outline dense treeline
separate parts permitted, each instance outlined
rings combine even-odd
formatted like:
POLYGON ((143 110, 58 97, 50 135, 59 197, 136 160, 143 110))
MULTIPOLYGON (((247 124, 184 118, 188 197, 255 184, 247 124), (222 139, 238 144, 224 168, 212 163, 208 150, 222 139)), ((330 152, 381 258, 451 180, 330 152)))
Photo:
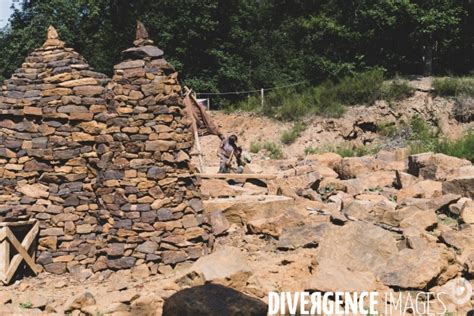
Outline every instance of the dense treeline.
POLYGON ((119 60, 121 51, 133 41, 135 21, 139 19, 145 23, 155 44, 164 50, 167 57, 180 72, 185 83, 198 91, 234 91, 254 89, 302 81, 317 83, 329 78, 336 79, 358 71, 380 66, 389 74, 466 74, 474 69, 474 1, 468 0, 226 0, 25 0, 10 18, 10 27, 0 34, 0 78, 8 78, 28 53, 43 42, 49 23, 57 28, 62 39, 86 57, 91 65, 100 71, 110 74, 113 65, 119 60))

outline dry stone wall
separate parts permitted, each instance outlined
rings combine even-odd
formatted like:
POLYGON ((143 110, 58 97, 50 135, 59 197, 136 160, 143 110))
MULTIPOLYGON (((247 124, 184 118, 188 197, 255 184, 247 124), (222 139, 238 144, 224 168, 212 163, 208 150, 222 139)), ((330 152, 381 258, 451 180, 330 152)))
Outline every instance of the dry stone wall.
POLYGON ((197 258, 206 252, 209 239, 208 228, 203 217, 197 180, 190 169, 188 152, 192 145, 192 138, 181 113, 182 107, 181 88, 177 80, 177 72, 162 58, 163 52, 152 45, 143 26, 139 24, 135 46, 123 52, 123 62, 115 66, 113 81, 105 75, 92 70, 83 57, 60 41, 54 28, 50 27, 47 40, 42 47, 31 53, 19 69, 3 84, 0 102, 0 221, 11 218, 32 217, 40 220, 41 226, 37 258, 46 271, 57 273, 86 269, 96 272, 106 269, 122 269, 144 264, 156 270, 159 265, 173 265, 197 258))

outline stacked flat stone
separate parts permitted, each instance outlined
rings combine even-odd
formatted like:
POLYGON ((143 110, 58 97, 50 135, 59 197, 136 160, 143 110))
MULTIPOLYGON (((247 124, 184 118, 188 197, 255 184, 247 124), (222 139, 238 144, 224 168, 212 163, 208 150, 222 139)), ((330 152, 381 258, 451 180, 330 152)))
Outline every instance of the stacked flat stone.
POLYGON ((198 182, 189 165, 189 152, 193 144, 192 136, 182 113, 183 101, 176 71, 162 58, 163 52, 152 44, 144 27, 139 22, 135 47, 123 51, 123 61, 115 67, 113 82, 105 75, 93 71, 82 57, 59 40, 56 30, 50 26, 47 40, 43 46, 30 54, 22 65, 2 87, 0 102, 0 222, 6 218, 32 217, 38 219, 41 225, 37 261, 46 271, 58 274, 86 270, 85 274, 110 269, 114 270, 146 265, 151 271, 168 271, 170 267, 196 259, 208 251, 210 229, 204 218, 198 182))
POLYGON ((114 66, 113 81, 108 85, 110 99, 106 134, 98 141, 97 150, 100 160, 96 192, 105 206, 99 215, 101 219, 108 222, 104 226, 104 234, 108 245, 107 254, 99 258, 96 268, 126 268, 143 263, 173 266, 189 260, 194 260, 207 252, 209 226, 204 221, 202 203, 200 198, 198 182, 189 165, 189 152, 193 144, 192 135, 183 116, 183 100, 175 69, 162 57, 164 52, 154 46, 142 24, 138 22, 135 46, 122 52, 122 62, 114 66))
POLYGON ((82 57, 71 48, 66 48, 63 42, 59 40, 56 30, 50 26, 48 33, 48 37, 43 46, 30 54, 20 68, 4 83, 0 100, 0 217, 16 217, 24 213, 41 221, 41 229, 39 243, 38 260, 48 272, 62 273, 77 266, 86 266, 95 262, 96 248, 95 244, 99 244, 102 230, 96 215, 98 207, 93 189, 96 179, 96 165, 98 161, 95 145, 96 140, 105 129, 103 114, 106 110, 106 104, 102 96, 104 88, 109 80, 106 75, 93 71, 82 57))

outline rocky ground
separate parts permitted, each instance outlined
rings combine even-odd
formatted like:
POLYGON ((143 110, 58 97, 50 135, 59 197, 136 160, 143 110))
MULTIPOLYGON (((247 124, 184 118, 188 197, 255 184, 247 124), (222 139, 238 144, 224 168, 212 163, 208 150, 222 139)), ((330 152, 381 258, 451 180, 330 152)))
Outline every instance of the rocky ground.
MULTIPOLYGON (((388 102, 380 99, 371 106, 359 106, 349 107, 344 115, 340 118, 309 117, 305 119, 306 128, 298 139, 290 145, 281 145, 280 138, 284 131, 291 129, 292 123, 278 121, 250 113, 238 112, 228 114, 218 111, 211 111, 211 115, 225 135, 235 134, 239 136, 239 141, 245 149, 249 151, 250 143, 270 141, 280 145, 286 158, 304 157, 305 148, 317 148, 323 149, 333 148, 339 145, 357 147, 364 145, 392 149, 404 146, 403 140, 390 140, 380 134, 380 126, 394 125, 398 127, 409 122, 415 115, 420 117, 430 124, 438 127, 443 135, 449 138, 458 138, 468 130, 474 127, 474 121, 466 120, 460 120, 456 115, 456 101, 436 96, 431 92, 431 78, 421 78, 410 82, 416 90, 412 96, 399 102, 388 102)), ((205 163, 212 171, 217 167, 216 152, 219 145, 219 139, 214 136, 206 136, 201 138, 205 163)), ((255 159, 263 159, 264 154, 254 155, 255 159)), ((473 111, 472 105, 469 114, 473 111)))
POLYGON ((474 286, 474 168, 470 161, 432 153, 408 156, 403 149, 359 158, 342 158, 335 154, 310 155, 301 160, 261 161, 259 166, 276 174, 274 178, 250 179, 239 181, 229 181, 217 179, 203 179, 202 191, 206 199, 204 206, 216 236, 213 253, 200 259, 193 264, 181 265, 173 270, 150 271, 146 265, 137 266, 130 270, 115 272, 108 270, 93 273, 87 269, 68 275, 57 276, 45 273, 33 278, 27 278, 0 289, 0 315, 18 315, 40 313, 52 314, 93 315, 161 315, 163 303, 169 296, 186 287, 212 282, 228 286, 267 302, 268 291, 378 291, 383 298, 383 293, 400 292, 405 294, 427 291, 435 293, 427 297, 431 310, 448 315, 464 315, 474 307, 471 297, 460 303, 455 295, 447 295, 443 300, 445 307, 435 297, 439 292, 452 293, 452 285, 463 277, 474 286))
MULTIPOLYGON (((374 127, 382 123, 400 123, 417 114, 429 122, 436 122, 447 137, 457 137, 474 124, 457 122, 453 115, 453 101, 434 97, 429 93, 430 82, 416 82, 418 90, 410 99, 394 104, 378 101, 373 107, 352 107, 341 119, 311 118, 306 122, 307 128, 294 144, 283 147, 285 160, 268 160, 261 154, 254 155, 254 162, 247 166, 247 171, 259 174, 255 178, 239 180, 202 179, 201 191, 204 197, 204 211, 211 224, 215 237, 212 253, 193 263, 180 264, 173 268, 150 269, 146 264, 139 264, 131 269, 119 271, 106 270, 95 272, 89 269, 74 269, 72 274, 58 275, 46 273, 20 280, 11 285, 0 288, 0 315, 46 314, 51 315, 161 315, 165 300, 182 289, 211 282, 225 285, 265 302, 269 291, 378 291, 382 298, 391 293, 416 296, 420 291, 433 293, 422 298, 429 303, 431 315, 465 315, 474 308, 474 300, 454 295, 453 288, 464 278, 474 287, 474 166, 469 161, 440 154, 429 153, 409 156, 405 149, 390 148, 375 155, 356 158, 343 158, 333 153, 304 155, 304 148, 331 146, 339 143, 360 144, 383 144, 384 140, 374 127), (442 304, 435 298, 441 292, 446 293, 442 304)), ((225 134, 237 133, 245 149, 254 141, 279 141, 282 132, 291 128, 291 124, 242 113, 226 114, 214 111, 213 116, 225 134)), ((219 142, 216 136, 206 136, 201 139, 208 173, 214 171, 217 165, 216 152, 219 142)), ((395 306, 396 302, 388 298, 387 306, 395 306)), ((385 314, 384 306, 380 306, 380 314, 385 314)), ((390 315, 403 315, 395 312, 390 315)))

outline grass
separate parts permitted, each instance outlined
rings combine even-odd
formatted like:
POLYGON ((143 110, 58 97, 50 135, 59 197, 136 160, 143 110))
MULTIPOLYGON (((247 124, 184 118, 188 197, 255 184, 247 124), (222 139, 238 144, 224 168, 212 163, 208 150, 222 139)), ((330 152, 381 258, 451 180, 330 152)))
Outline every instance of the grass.
POLYGON ((359 157, 368 155, 372 155, 378 152, 380 148, 377 146, 367 146, 369 145, 364 146, 354 147, 347 144, 337 146, 333 147, 321 147, 323 148, 308 147, 304 149, 305 154, 315 154, 327 152, 333 152, 338 154, 342 157, 359 157))
POLYGON ((283 132, 280 139, 283 144, 288 145, 293 143, 297 140, 296 139, 300 137, 302 132, 306 129, 306 126, 302 123, 299 122, 295 123, 291 129, 283 132))
POLYGON ((438 141, 437 146, 435 151, 443 153, 448 155, 467 159, 474 163, 474 131, 471 130, 462 137, 456 140, 442 139, 438 141))
POLYGON ((450 97, 451 96, 463 96, 461 95, 467 96, 474 97, 474 77, 447 77, 443 78, 438 78, 434 79, 433 83, 433 87, 437 95, 442 96, 450 97))
POLYGON ((25 309, 31 309, 33 305, 32 302, 28 301, 26 302, 20 302, 19 304, 20 308, 25 309))
POLYGON ((282 159, 283 157, 283 152, 280 146, 270 141, 266 141, 268 142, 252 142, 250 145, 250 151, 253 153, 257 153, 261 151, 263 149, 267 151, 268 155, 271 159, 282 159))
POLYGON ((469 131, 459 139, 453 140, 443 137, 440 133, 438 128, 429 126, 425 121, 418 116, 414 116, 411 120, 410 124, 411 134, 409 140, 409 145, 410 153, 413 154, 431 151, 438 153, 442 153, 451 156, 467 159, 474 163, 474 130, 469 131))

